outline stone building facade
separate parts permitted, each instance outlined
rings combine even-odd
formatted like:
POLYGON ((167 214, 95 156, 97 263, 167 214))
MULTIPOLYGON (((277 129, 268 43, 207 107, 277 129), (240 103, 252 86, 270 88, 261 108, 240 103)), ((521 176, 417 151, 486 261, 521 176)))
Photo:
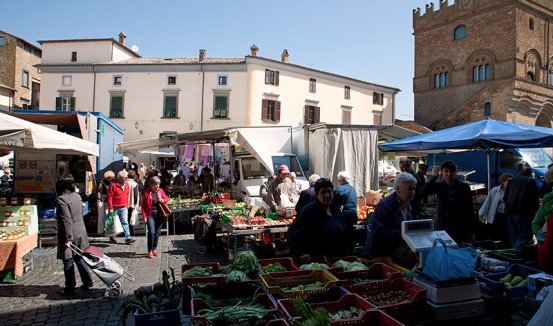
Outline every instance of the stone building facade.
POLYGON ((413 84, 415 103, 415 120, 423 125, 436 130, 489 118, 498 120, 550 127, 553 111, 553 2, 546 0, 457 0, 450 5, 447 0, 441 0, 437 9, 432 2, 426 6, 424 14, 420 8, 413 10, 413 24, 415 43, 415 70, 413 84))
POLYGON ((12 109, 39 109, 40 87, 40 75, 38 70, 34 65, 41 63, 42 49, 16 36, 0 30, 0 110, 8 112, 12 109))

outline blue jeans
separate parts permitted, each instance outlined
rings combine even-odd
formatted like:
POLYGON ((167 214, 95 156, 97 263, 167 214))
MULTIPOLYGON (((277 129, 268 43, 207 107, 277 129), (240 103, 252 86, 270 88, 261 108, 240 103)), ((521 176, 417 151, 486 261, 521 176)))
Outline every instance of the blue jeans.
POLYGON ((158 216, 154 217, 149 216, 147 220, 148 228, 148 233, 147 242, 148 252, 155 251, 157 247, 159 240, 162 227, 163 223, 163 218, 157 217, 158 216))
POLYGON ((93 283, 90 274, 88 266, 80 256, 75 255, 71 258, 65 259, 63 260, 65 281, 65 290, 74 290, 76 286, 75 273, 74 266, 76 263, 80 276, 81 280, 84 286, 92 287, 93 283))
POLYGON ((520 215, 514 214, 510 214, 507 216, 508 220, 508 225, 509 235, 511 240, 511 244, 514 249, 521 250, 524 246, 533 242, 531 227, 532 218, 520 215))
POLYGON ((126 207, 114 207, 114 213, 118 216, 122 226, 124 234, 125 240, 129 239, 131 237, 130 234, 130 230, 128 222, 128 208, 126 207))

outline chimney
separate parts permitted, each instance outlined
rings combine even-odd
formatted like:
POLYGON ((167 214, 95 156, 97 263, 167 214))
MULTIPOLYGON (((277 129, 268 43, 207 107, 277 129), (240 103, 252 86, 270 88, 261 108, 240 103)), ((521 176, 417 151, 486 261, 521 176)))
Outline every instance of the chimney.
POLYGON ((123 44, 124 45, 125 45, 126 39, 126 35, 122 32, 118 35, 119 37, 119 43, 123 44))
POLYGON ((288 63, 289 61, 289 55, 287 49, 284 49, 281 56, 281 61, 285 63, 288 63))
POLYGON ((259 49, 254 43, 250 48, 251 52, 251 56, 257 56, 257 52, 259 49))
POLYGON ((199 52, 199 61, 202 62, 205 58, 206 50, 204 49, 200 49, 199 52))

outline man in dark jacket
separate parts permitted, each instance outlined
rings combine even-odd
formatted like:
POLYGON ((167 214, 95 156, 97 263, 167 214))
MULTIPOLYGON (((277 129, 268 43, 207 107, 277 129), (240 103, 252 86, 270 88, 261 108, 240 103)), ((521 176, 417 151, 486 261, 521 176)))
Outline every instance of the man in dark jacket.
POLYGON ((520 169, 520 175, 511 181, 507 187, 504 196, 505 207, 507 215, 509 235, 511 240, 511 244, 513 248, 519 250, 527 244, 531 244, 533 240, 531 228, 531 223, 539 206, 539 200, 537 194, 538 189, 535 181, 532 177, 533 170, 527 166, 520 169))
POLYGON ((437 217, 436 230, 445 230, 455 242, 474 242, 473 227, 476 219, 474 209, 471 190, 468 184, 457 179, 456 176, 456 167, 454 163, 448 160, 443 162, 441 167, 433 167, 431 180, 426 183, 421 192, 422 198, 435 193, 437 197, 437 217), (438 180, 438 177, 441 172, 443 180, 438 180))

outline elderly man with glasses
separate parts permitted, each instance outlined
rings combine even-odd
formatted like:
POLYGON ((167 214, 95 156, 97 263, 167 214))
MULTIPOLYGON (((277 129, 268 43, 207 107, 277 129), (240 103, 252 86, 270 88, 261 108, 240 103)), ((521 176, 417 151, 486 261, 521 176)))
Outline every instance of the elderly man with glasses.
MULTIPOLYGON (((130 186, 127 182, 128 174, 124 169, 117 174, 116 182, 112 182, 108 191, 107 198, 108 207, 111 214, 112 212, 118 216, 122 226, 125 238, 125 243, 128 244, 135 242, 135 239, 131 237, 128 221, 128 201, 130 189, 130 186)), ((113 235, 110 239, 110 243, 118 243, 113 235)))

